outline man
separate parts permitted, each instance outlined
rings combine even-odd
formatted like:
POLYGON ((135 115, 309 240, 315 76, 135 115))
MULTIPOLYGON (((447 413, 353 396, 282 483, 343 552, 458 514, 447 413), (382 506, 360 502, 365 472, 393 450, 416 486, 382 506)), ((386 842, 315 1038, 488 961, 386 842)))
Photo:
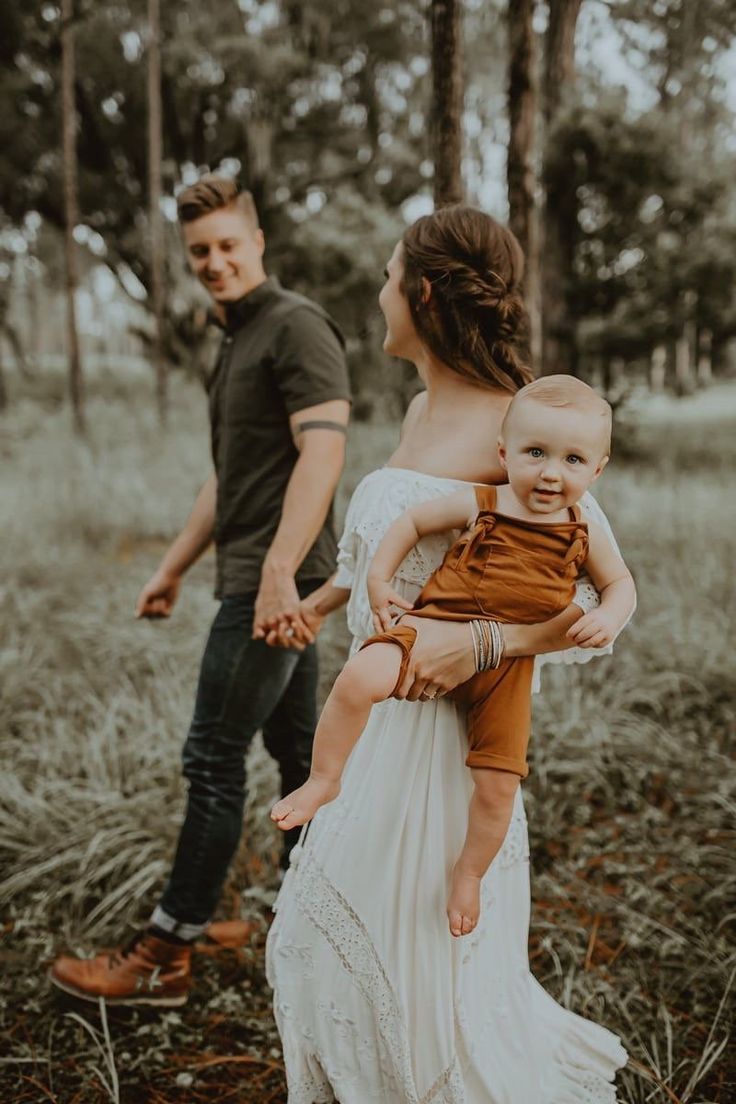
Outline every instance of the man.
MULTIPOLYGON (((349 395, 342 336, 325 311, 307 299, 283 289, 263 268, 264 241, 251 195, 227 179, 210 175, 178 195, 179 216, 190 265, 215 302, 224 331, 220 352, 208 386, 214 471, 200 491, 190 517, 137 600, 138 617, 169 617, 178 596, 184 574, 214 540, 216 549, 216 595, 221 601, 202 659, 194 715, 183 753, 183 772, 189 783, 188 804, 169 881, 147 927, 127 948, 86 960, 63 956, 53 964, 49 976, 56 985, 81 998, 173 1006, 186 1002, 191 972, 191 943, 207 929, 241 835, 245 792, 244 756, 257 729, 262 729, 265 746, 279 764, 283 794, 307 778, 316 718, 317 657, 314 644, 300 651, 266 646, 261 628, 278 614, 296 614, 299 599, 321 584, 334 570, 335 546, 331 515, 332 498, 343 466, 349 395)), ((285 839, 284 860, 295 839, 285 839)))

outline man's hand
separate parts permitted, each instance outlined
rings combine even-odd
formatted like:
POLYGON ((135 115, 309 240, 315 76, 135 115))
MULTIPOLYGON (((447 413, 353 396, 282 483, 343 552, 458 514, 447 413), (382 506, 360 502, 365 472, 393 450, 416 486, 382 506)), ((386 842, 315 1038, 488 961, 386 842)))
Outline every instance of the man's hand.
POLYGON ((467 623, 434 620, 427 618, 413 618, 409 613, 401 622, 418 629, 416 641, 412 650, 405 677, 394 696, 399 699, 415 700, 429 700, 447 693, 468 680, 476 673, 471 626, 467 623))
POLYGON ((597 648, 604 647, 614 640, 620 629, 620 625, 615 624, 612 618, 599 608, 584 614, 567 632, 567 636, 573 641, 576 646, 583 648, 597 648))
POLYGON ((151 578, 141 591, 136 604, 135 613, 136 618, 148 618, 153 619, 169 617, 179 594, 182 583, 182 576, 172 575, 159 569, 151 578))
POLYGON ((252 637, 256 639, 265 639, 271 626, 284 621, 289 627, 299 614, 300 599, 293 575, 286 570, 272 565, 266 560, 263 567, 259 589, 256 599, 252 637))
POLYGON ((402 596, 384 579, 368 575, 367 586, 374 628, 377 633, 385 632, 391 627, 395 614, 390 607, 393 606, 406 611, 413 609, 413 604, 402 596))

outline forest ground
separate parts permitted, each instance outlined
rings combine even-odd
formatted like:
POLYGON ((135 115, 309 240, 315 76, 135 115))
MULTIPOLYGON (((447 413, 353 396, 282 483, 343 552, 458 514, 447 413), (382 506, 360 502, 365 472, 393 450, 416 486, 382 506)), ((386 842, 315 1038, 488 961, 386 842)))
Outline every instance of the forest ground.
MULTIPOLYGON (((90 442, 73 441, 57 381, 25 385, 0 423, 0 683, 0 901, 3 911, 0 957, 0 1100, 16 1103, 281 1104, 286 1098, 280 1052, 264 976, 262 935, 240 952, 203 946, 197 951, 195 987, 188 1006, 176 1011, 104 1009, 63 998, 45 980, 44 967, 58 951, 113 946, 143 922, 162 884, 184 805, 178 755, 192 705, 198 661, 213 611, 211 556, 194 567, 171 622, 141 623, 131 617, 137 592, 185 515, 208 467, 206 416, 201 390, 177 378, 168 431, 161 433, 150 401, 102 378, 90 391, 90 442)), ((623 1104, 728 1104, 736 1099, 736 1055, 730 1042, 735 970, 736 874, 734 870, 734 554, 736 527, 732 496, 736 441, 736 387, 721 385, 690 400, 661 400, 624 413, 615 456, 598 490, 639 584, 640 610, 610 659, 549 672, 535 710, 531 776, 524 787, 532 841, 532 969, 558 1001, 619 1031, 633 1059, 618 1083, 623 1104)), ((264 813, 277 787, 274 768, 257 740, 249 757, 251 788, 243 842, 220 914, 261 916, 275 885, 276 835, 264 813)), ((397 426, 358 425, 352 430, 349 461, 339 496, 340 513, 358 478, 389 456, 397 426)), ((347 632, 339 615, 321 639, 323 693, 344 655, 347 632)))

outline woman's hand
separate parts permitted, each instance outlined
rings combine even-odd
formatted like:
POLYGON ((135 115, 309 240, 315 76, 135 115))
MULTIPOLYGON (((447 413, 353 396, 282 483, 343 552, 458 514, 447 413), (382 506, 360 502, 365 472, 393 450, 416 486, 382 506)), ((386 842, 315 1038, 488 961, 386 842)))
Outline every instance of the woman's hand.
POLYGON ((372 613, 374 630, 378 633, 384 632, 390 628, 395 615, 391 608, 393 606, 406 611, 413 609, 413 604, 398 593, 385 579, 375 577, 368 574, 367 584, 370 606, 372 613))
POLYGON ((410 614, 402 619, 402 624, 407 624, 417 629, 417 638, 411 653, 406 674, 394 697, 411 701, 428 700, 444 695, 476 674, 471 626, 467 623, 421 618, 413 618, 410 614))

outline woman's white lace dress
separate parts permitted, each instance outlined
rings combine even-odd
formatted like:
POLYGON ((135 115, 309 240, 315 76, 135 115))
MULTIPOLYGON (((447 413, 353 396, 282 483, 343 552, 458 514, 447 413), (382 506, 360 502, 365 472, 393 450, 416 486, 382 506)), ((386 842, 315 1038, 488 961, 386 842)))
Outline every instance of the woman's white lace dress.
MULTIPOLYGON (((449 874, 463 843, 471 785, 463 718, 450 700, 413 704, 393 700, 376 706, 347 766, 340 797, 318 813, 293 855, 279 898, 267 949, 267 964, 289 1084, 289 1104, 538 1104, 612 1104, 617 1098, 611 1081, 627 1057, 615 1035, 557 1005, 530 974, 527 949, 530 897, 527 826, 520 789, 506 841, 484 880, 482 915, 474 935, 455 940, 449 934, 445 910, 449 874)), ((352 588, 347 618, 355 646, 372 632, 365 583, 368 563, 386 527, 410 505, 450 492, 463 484, 399 468, 384 468, 367 475, 352 496, 340 549, 337 585, 352 588)), ((451 539, 444 535, 425 538, 398 569, 396 587, 411 600, 440 561, 451 539)), ((589 608, 598 601, 590 583, 581 582, 577 601, 589 608)), ((588 515, 607 525, 596 502, 588 495, 582 504, 588 515)), ((585 661, 591 652, 565 653, 565 661, 585 661)))

